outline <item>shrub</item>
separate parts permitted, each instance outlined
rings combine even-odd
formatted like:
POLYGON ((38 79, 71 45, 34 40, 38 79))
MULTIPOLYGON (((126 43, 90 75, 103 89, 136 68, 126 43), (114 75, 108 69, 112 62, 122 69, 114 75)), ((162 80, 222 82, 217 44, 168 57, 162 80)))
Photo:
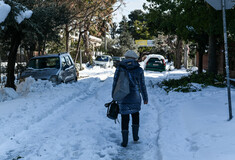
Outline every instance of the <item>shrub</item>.
POLYGON ((158 84, 158 86, 162 88, 167 92, 171 91, 184 92, 193 92, 200 91, 202 87, 203 88, 210 85, 212 86, 219 87, 226 87, 225 78, 223 75, 215 75, 207 73, 196 74, 198 73, 194 72, 187 76, 185 76, 179 79, 175 79, 165 80, 158 84), (201 84, 201 86, 195 85, 192 83, 196 83, 201 84))

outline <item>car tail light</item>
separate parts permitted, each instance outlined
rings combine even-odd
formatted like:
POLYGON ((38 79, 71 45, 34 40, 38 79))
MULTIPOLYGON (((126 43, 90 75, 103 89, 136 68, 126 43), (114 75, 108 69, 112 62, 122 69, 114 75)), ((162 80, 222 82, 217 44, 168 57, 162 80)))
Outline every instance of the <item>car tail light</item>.
POLYGON ((165 67, 166 64, 164 59, 162 59, 162 61, 165 67))

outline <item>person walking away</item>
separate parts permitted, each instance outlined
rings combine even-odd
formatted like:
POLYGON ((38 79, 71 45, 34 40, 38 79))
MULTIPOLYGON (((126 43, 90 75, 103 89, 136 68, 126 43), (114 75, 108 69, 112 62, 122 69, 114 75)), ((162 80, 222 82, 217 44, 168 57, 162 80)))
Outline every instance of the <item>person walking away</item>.
POLYGON ((114 76, 112 91, 112 97, 116 86, 119 75, 119 72, 124 70, 128 72, 129 77, 129 81, 130 93, 123 99, 119 101, 118 100, 119 108, 119 112, 121 115, 121 123, 122 141, 121 145, 122 147, 126 147, 128 143, 129 126, 130 116, 131 114, 132 120, 132 127, 133 139, 135 142, 139 140, 138 131, 139 133, 139 112, 141 109, 141 95, 144 102, 144 104, 148 104, 148 96, 145 83, 144 72, 137 61, 138 57, 138 55, 133 50, 129 50, 124 54, 125 58, 124 60, 120 62, 116 69, 114 76))

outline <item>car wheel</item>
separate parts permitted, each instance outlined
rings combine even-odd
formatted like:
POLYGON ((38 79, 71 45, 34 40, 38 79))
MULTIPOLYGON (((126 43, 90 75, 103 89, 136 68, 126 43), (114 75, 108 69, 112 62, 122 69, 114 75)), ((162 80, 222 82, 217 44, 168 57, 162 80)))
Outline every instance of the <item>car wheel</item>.
POLYGON ((75 74, 74 77, 74 82, 77 82, 78 76, 77 78, 77 74, 75 74))

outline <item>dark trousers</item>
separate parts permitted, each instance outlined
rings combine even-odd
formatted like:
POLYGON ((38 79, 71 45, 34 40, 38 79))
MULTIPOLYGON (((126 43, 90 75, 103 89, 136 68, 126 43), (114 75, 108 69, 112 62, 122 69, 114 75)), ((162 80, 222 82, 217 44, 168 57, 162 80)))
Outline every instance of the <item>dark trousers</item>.
MULTIPOLYGON (((121 115, 121 126, 122 130, 128 130, 129 126, 129 124, 130 118, 128 117, 130 117, 129 114, 124 114, 126 115, 121 115)), ((137 112, 132 114, 131 113, 132 119, 132 124, 135 125, 139 125, 139 112, 137 112)))

